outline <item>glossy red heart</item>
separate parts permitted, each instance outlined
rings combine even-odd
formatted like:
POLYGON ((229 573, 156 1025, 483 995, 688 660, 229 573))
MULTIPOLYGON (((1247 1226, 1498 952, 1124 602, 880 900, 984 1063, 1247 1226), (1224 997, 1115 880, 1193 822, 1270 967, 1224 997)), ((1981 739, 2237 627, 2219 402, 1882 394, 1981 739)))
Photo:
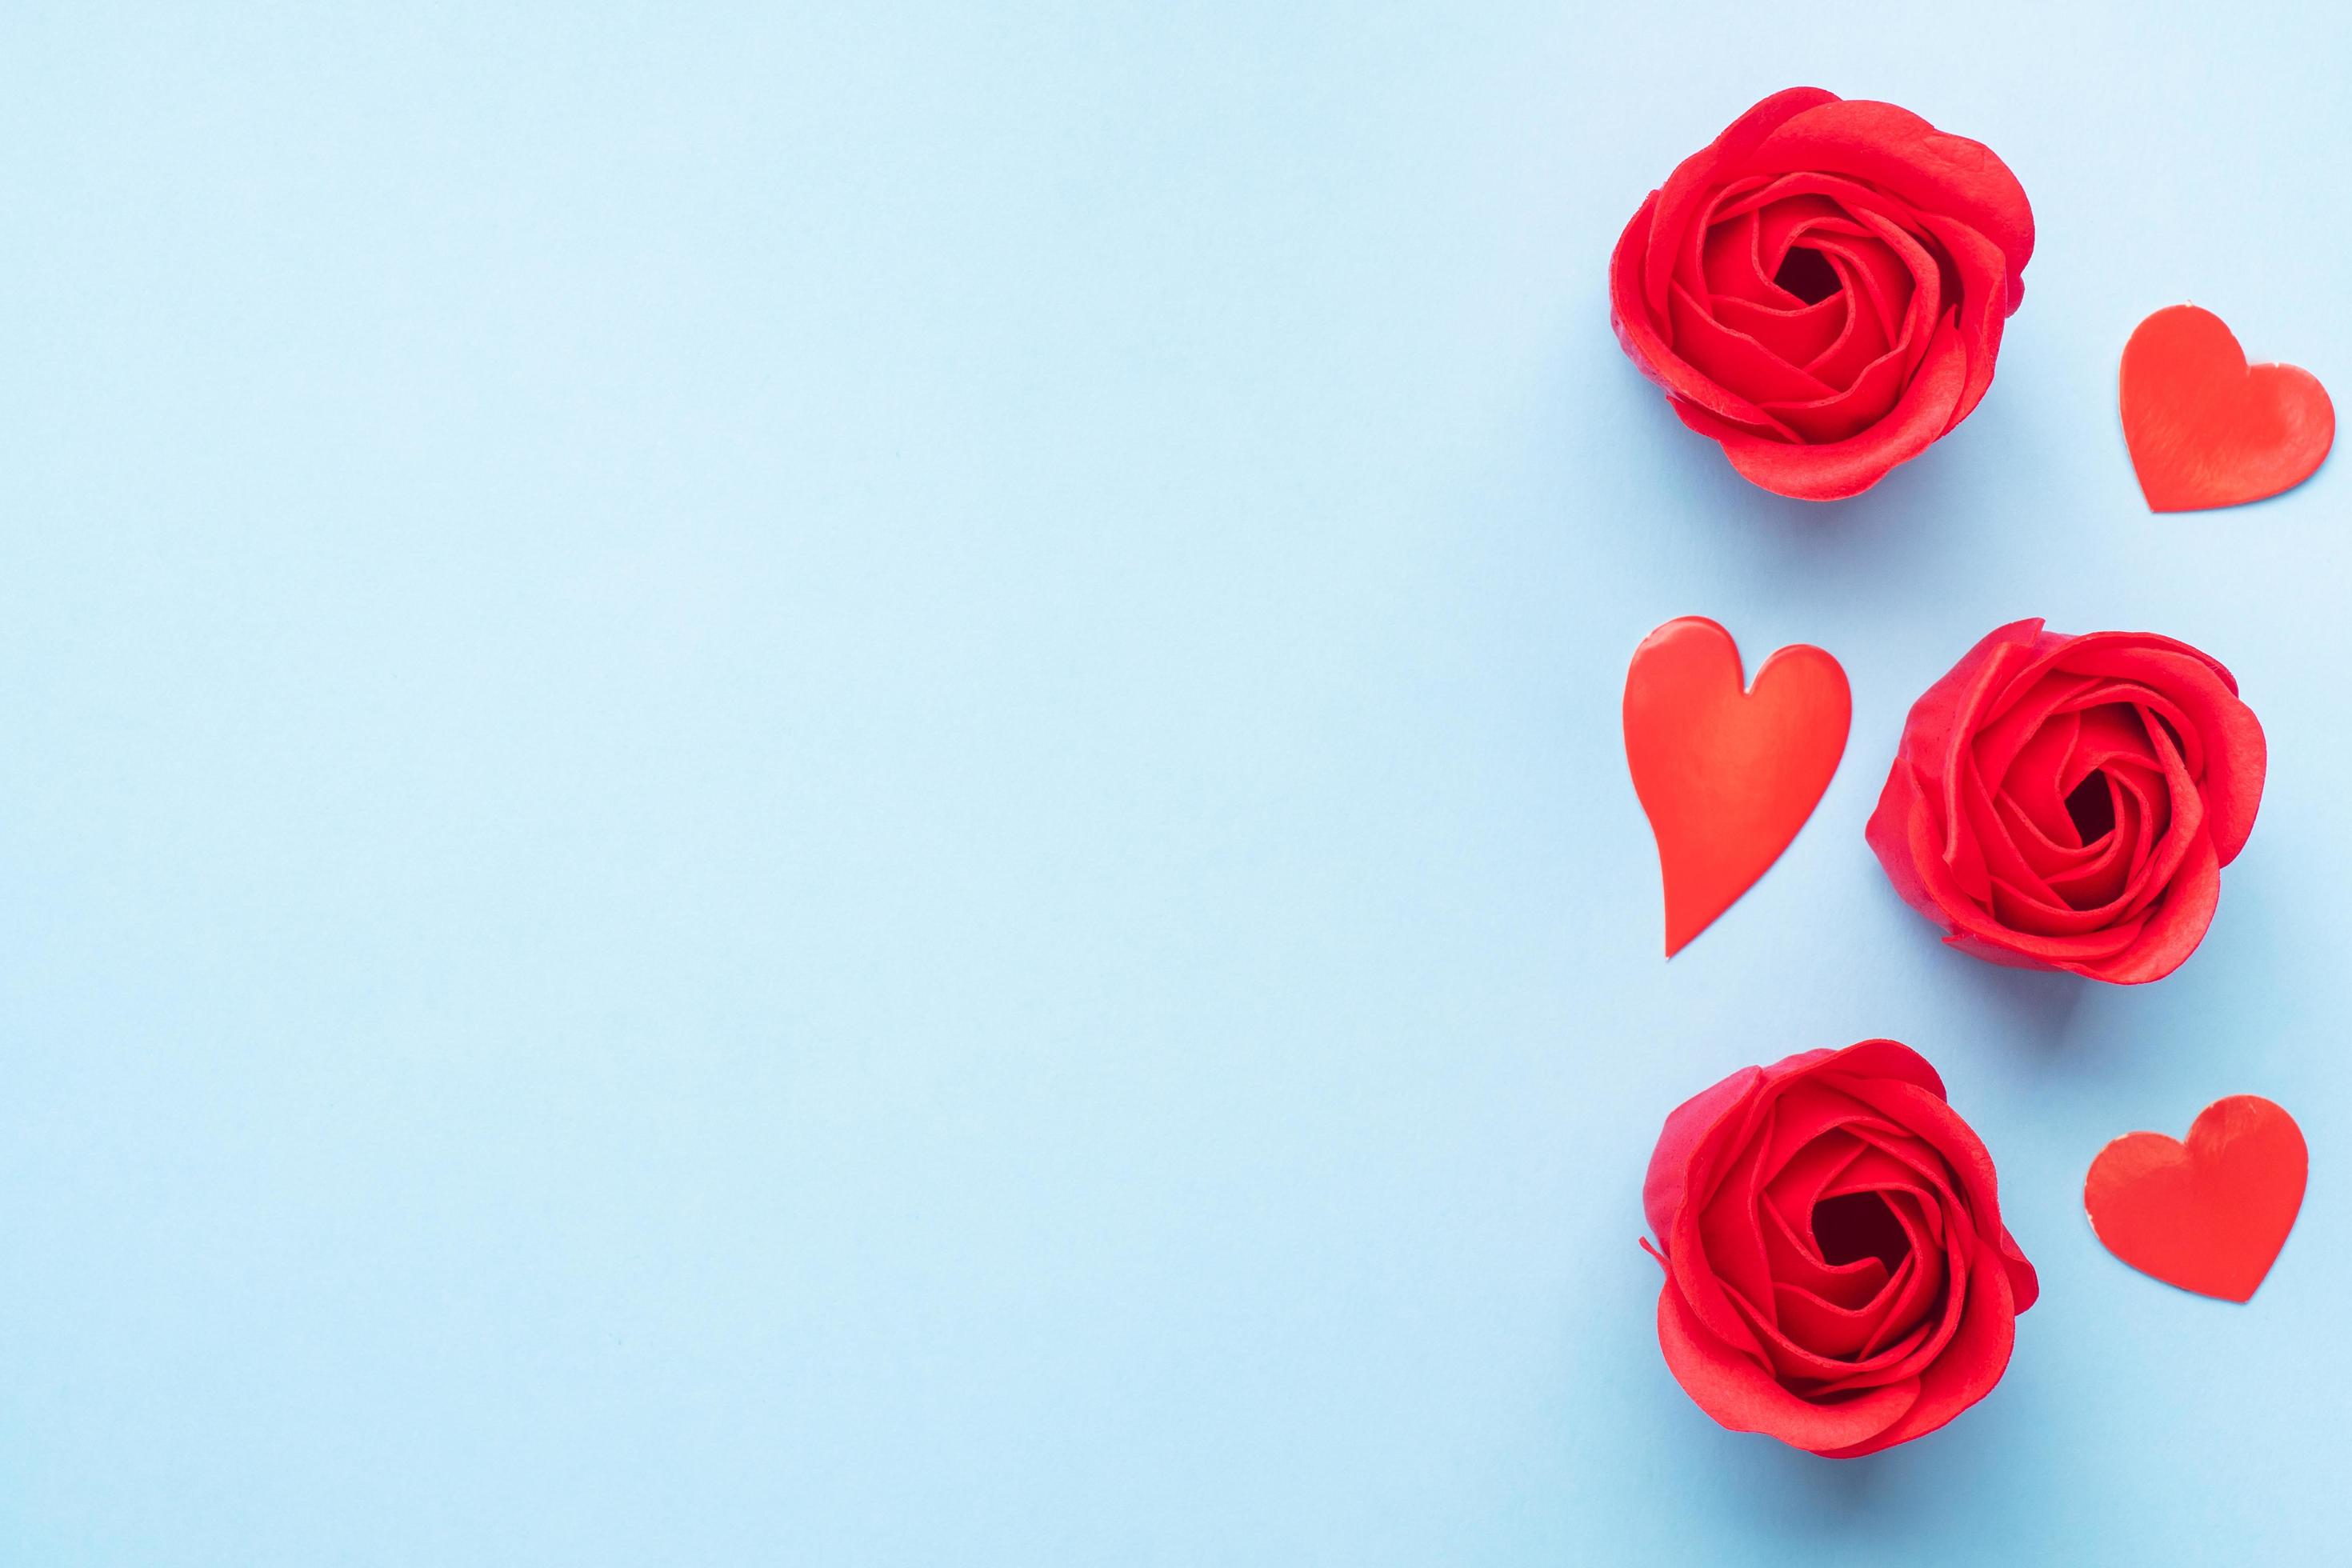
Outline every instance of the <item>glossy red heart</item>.
POLYGON ((1743 689, 1738 648, 1724 627, 1704 617, 1682 617, 1655 629, 1638 648, 1627 676, 1622 715, 1627 756, 1636 793, 1657 841, 1664 888, 1665 952, 1670 958, 1727 908, 1770 867, 1807 820, 1836 771, 1849 731, 1852 702, 1846 676, 1835 658, 1819 647, 1801 644, 1781 648, 1764 661, 1751 688, 1743 689))
POLYGON ((2085 1182, 2084 1205, 2095 1234, 2111 1253, 2133 1268, 2186 1290, 2241 1302, 2248 1300, 2263 1281, 2293 1227, 2305 1193, 2308 1151, 2294 1120, 2278 1105, 2256 1096, 2241 1095, 2219 1100, 2198 1115, 2185 1144, 2157 1132, 2135 1132, 2111 1142, 2094 1161, 2085 1182))
POLYGON ((2221 319, 2191 304, 2159 309, 2138 325, 2123 351, 2119 403, 2126 441, 2150 510, 2166 512, 2233 506, 2272 496, 2301 483, 2317 468, 2331 448, 2336 419, 2327 392, 2312 374, 2289 364, 2248 364, 2238 341, 2221 319))

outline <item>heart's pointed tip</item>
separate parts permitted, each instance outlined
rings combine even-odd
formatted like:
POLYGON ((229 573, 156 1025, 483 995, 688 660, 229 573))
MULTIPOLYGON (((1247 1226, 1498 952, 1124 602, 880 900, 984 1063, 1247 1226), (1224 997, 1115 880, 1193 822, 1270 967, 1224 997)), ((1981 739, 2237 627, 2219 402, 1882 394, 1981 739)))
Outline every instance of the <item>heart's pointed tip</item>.
POLYGON ((1708 928, 1720 910, 1696 921, 1678 910, 1669 910, 1664 936, 1665 957, 1670 960, 1685 948, 1708 928))
MULTIPOLYGON (((2239 1287, 2210 1282, 2195 1282, 2173 1279, 2137 1263, 2117 1258, 2127 1268, 2176 1291, 2207 1300, 2224 1300, 2241 1304, 2249 1302, 2259 1282, 2239 1293, 2239 1287)), ((2100 1237, 2101 1244, 2105 1246, 2105 1237, 2100 1237)))
POLYGON ((2149 1275, 2185 1292, 2209 1299, 2242 1305, 2249 1304, 2268 1275, 2266 1268, 2263 1274, 2250 1282, 2233 1281, 2219 1281, 2193 1284, 2167 1279, 2161 1275, 2149 1275))

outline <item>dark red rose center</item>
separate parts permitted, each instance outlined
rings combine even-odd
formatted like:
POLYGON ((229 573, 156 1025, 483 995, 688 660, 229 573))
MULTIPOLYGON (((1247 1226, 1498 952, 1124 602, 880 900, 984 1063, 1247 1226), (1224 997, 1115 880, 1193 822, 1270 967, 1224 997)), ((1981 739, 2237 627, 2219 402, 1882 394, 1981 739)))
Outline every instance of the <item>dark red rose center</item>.
POLYGON ((2114 828, 2116 817, 2114 799, 2107 777, 2102 770, 2093 769, 2064 799, 2064 805, 2084 846, 2087 847, 2105 838, 2114 828))
POLYGON ((1775 273, 1773 282, 1810 305, 1818 303, 1841 291, 1843 281, 1833 266, 1820 251, 1807 247, 1791 247, 1775 273))
POLYGON ((1815 1205, 1811 1213, 1811 1229, 1824 1262, 1835 1268, 1868 1258, 1876 1258, 1891 1273, 1910 1251, 1910 1242, 1905 1228, 1877 1192, 1865 1191, 1825 1198, 1815 1205))

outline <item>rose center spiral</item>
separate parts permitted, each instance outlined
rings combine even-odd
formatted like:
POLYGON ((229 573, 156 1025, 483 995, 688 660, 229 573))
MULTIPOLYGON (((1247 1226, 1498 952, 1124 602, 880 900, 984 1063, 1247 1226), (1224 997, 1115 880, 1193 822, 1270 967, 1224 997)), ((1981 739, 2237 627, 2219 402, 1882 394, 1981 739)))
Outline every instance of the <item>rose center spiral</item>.
POLYGON ((2115 806, 2107 778, 2103 771, 2094 768, 2065 798, 2064 806, 2079 836, 2081 843, 2086 847, 2104 838, 2115 826, 2115 806))
POLYGON ((1876 1258, 1891 1273, 1911 1249, 1907 1233, 1878 1192, 1865 1191, 1825 1198, 1815 1205, 1811 1217, 1813 1235, 1824 1262, 1835 1268, 1868 1258, 1876 1258))
POLYGON ((1839 292, 1843 285, 1840 276, 1827 258, 1817 249, 1801 246, 1789 247, 1774 276, 1774 282, 1809 305, 1820 302, 1839 292))

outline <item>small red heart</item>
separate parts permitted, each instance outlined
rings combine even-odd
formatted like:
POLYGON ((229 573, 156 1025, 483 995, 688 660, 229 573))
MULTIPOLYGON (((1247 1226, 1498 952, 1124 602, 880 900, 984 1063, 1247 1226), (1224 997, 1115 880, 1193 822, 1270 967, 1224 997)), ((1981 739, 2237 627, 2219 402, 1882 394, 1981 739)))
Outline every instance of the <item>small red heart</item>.
POLYGON ((1801 644, 1780 648, 1763 663, 1751 688, 1743 690, 1739 653, 1728 631, 1705 617, 1682 617, 1654 630, 1636 651, 1625 684, 1622 714, 1625 745, 1635 790, 1658 843, 1664 890, 1666 956, 1673 956, 1764 874, 1806 822, 1836 772, 1850 729, 1851 700, 1847 678, 1836 659, 1819 647, 1801 644))
POLYGON ((2159 309, 2138 324, 2123 352, 2119 403, 2125 437, 2141 487, 2151 510, 2167 512, 2234 506, 2280 493, 2308 479, 2328 454, 2336 427, 2327 391, 2311 373, 2288 364, 2248 364, 2238 341, 2220 318, 2191 304, 2159 309))
POLYGON ((2111 1253, 2137 1269, 2186 1290, 2244 1303, 2254 1294, 2284 1245, 2299 1212, 2307 1177, 2307 1146, 2294 1119, 2279 1106, 2258 1096, 2242 1095, 2219 1100, 2198 1115, 2185 1144, 2159 1133, 2139 1131, 2114 1140, 2095 1157, 2085 1180, 2084 1205, 2095 1233, 2111 1253))

